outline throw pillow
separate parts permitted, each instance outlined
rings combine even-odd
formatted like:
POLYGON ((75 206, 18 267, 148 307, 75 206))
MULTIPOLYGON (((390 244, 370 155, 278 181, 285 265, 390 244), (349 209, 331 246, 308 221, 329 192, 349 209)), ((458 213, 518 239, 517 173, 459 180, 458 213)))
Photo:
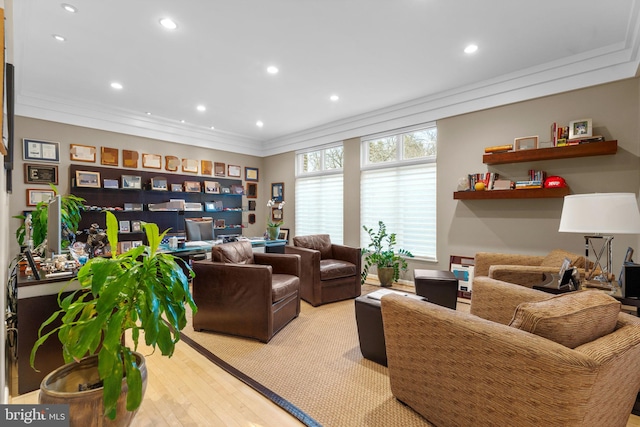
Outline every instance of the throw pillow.
POLYGON ((570 348, 574 348, 597 339, 614 331, 620 309, 620 302, 601 291, 595 290, 587 290, 561 294, 542 301, 522 303, 518 306, 511 321, 510 326, 547 338, 570 348))
POLYGON ((540 265, 543 266, 557 267, 560 268, 565 258, 569 259, 571 263, 569 266, 579 268, 586 268, 586 260, 584 256, 560 249, 554 249, 543 259, 540 265))

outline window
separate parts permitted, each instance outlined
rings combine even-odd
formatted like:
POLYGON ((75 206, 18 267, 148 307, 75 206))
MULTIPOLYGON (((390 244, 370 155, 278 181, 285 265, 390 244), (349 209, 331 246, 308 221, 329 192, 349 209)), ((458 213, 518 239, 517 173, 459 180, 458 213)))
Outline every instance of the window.
POLYGON ((295 229, 297 235, 324 234, 329 234, 333 243, 343 244, 343 146, 339 145, 314 151, 297 154, 297 173, 295 193, 295 214, 296 220, 295 229))
MULTIPOLYGON (((416 257, 436 261, 436 158, 437 128, 432 126, 424 129, 412 130, 392 135, 385 135, 364 139, 362 143, 361 202, 361 224, 377 230, 378 221, 384 221, 389 233, 396 233, 397 247, 408 250, 416 257)), ((364 249, 370 243, 368 234, 361 229, 361 245, 364 249)))

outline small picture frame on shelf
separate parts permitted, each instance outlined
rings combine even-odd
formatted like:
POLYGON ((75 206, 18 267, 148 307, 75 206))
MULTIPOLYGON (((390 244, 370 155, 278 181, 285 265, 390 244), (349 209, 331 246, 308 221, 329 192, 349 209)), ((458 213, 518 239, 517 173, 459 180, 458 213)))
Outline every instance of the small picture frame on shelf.
POLYGON ((131 232, 131 225, 129 220, 120 220, 119 223, 119 232, 122 233, 127 233, 131 232))
POLYGON ((185 181, 184 184, 184 191, 186 192, 197 193, 201 192, 201 189, 200 182, 196 181, 185 181))
POLYGON ((284 228, 280 228, 280 232, 278 236, 278 239, 282 240, 286 240, 288 242, 289 229, 284 228))
POLYGON ((215 223, 215 228, 221 228, 221 229, 226 227, 225 220, 226 219, 215 219, 214 225, 215 223))
POLYGON ((175 184, 171 184, 171 191, 174 192, 183 192, 183 188, 182 184, 178 184, 174 183, 175 184))
POLYGON ((97 151, 95 146, 91 146, 76 144, 70 144, 70 161, 78 161, 96 163, 96 151, 97 151))
POLYGON ((141 189, 142 187, 142 181, 141 176, 127 175, 123 175, 121 176, 122 184, 122 188, 125 189, 141 189))
POLYGON ((528 136, 526 137, 514 138, 514 150, 516 151, 532 149, 538 149, 538 136, 528 136))
POLYGON ((117 243, 119 246, 118 251, 120 254, 125 253, 131 249, 132 247, 132 242, 130 241, 122 241, 117 243))
POLYGON ((231 184, 230 190, 231 194, 242 195, 244 194, 244 187, 241 185, 237 185, 233 184, 232 186, 231 184))
POLYGON ((204 192, 208 194, 219 194, 220 192, 220 186, 219 182, 215 181, 204 181, 204 192))
POLYGON ((105 178, 103 181, 103 188, 108 189, 118 189, 119 187, 119 181, 116 179, 109 179, 105 178))
POLYGON ((101 181, 99 172, 87 171, 76 171, 76 187, 102 188, 100 186, 101 181))
POLYGON ((569 139, 576 139, 589 137, 593 136, 592 123, 592 119, 591 118, 587 119, 582 119, 571 121, 569 124, 569 139))
POLYGON ((132 248, 135 248, 143 245, 143 241, 141 240, 137 240, 135 241, 131 241, 131 244, 132 248))
POLYGON ((141 221, 137 220, 132 220, 131 223, 131 232, 142 232, 141 221))
POLYGON ((155 178, 151 178, 151 189, 157 191, 168 191, 167 180, 166 178, 162 177, 153 177, 155 178))

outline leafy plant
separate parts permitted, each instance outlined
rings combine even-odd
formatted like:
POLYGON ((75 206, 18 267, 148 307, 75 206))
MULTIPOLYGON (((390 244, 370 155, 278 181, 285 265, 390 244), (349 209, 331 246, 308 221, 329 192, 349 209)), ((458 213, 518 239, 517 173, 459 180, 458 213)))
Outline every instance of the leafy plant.
MULTIPOLYGON (((114 213, 106 212, 107 233, 109 242, 113 249, 111 258, 96 257, 89 260, 79 271, 77 277, 81 288, 61 300, 63 289, 58 296, 59 310, 54 313, 39 327, 39 337, 32 350, 30 361, 32 368, 37 350, 55 332, 63 346, 63 355, 67 364, 98 352, 99 374, 104 386, 104 411, 111 419, 115 418, 117 400, 120 393, 122 380, 125 374, 128 389, 126 409, 132 411, 140 406, 142 398, 142 388, 141 375, 131 348, 124 344, 124 334, 130 329, 135 352, 142 330, 146 345, 160 348, 162 355, 171 356, 180 336, 180 331, 187 325, 185 304, 189 304, 194 313, 198 310, 189 291, 189 279, 173 255, 157 253, 158 247, 167 230, 160 235, 156 223, 142 223, 148 242, 148 246, 140 246, 116 256, 118 224, 114 213), (60 317, 62 324, 43 336, 43 329, 60 317)), ((190 267, 185 266, 190 277, 195 277, 190 267)))
MULTIPOLYGON (((81 213, 84 208, 85 199, 71 194, 61 196, 61 219, 63 228, 62 233, 63 238, 62 243, 62 249, 66 248, 74 241, 81 218, 81 213)), ((46 239, 47 235, 48 209, 48 202, 40 201, 31 213, 31 237, 34 247, 41 245, 46 239)), ((25 215, 19 215, 13 217, 24 221, 16 231, 16 238, 20 246, 24 246, 27 232, 26 228, 27 224, 25 215)), ((55 195, 59 194, 57 187, 53 184, 49 184, 55 195)))
POLYGON ((363 250, 365 263, 361 276, 361 283, 364 284, 369 270, 374 264, 377 268, 394 267, 394 274, 393 281, 399 280, 400 270, 407 271, 408 265, 404 257, 414 257, 409 251, 402 249, 393 250, 396 243, 396 233, 387 234, 386 226, 383 221, 378 221, 378 230, 376 233, 372 228, 368 228, 363 225, 363 229, 369 234, 371 241, 367 247, 363 250))

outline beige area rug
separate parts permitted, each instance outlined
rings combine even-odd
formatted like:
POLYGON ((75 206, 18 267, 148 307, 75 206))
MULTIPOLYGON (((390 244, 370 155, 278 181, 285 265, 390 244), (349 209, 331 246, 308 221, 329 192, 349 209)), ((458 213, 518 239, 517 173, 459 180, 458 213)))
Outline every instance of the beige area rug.
MULTIPOLYGON (((392 427, 431 426, 428 422, 418 414, 395 399, 390 390, 386 367, 363 358, 360 350, 354 310, 354 299, 315 307, 302 301, 301 314, 276 335, 267 345, 257 341, 209 332, 195 332, 190 324, 183 331, 185 341, 196 348, 201 346, 245 375, 259 383, 257 389, 261 385, 276 394, 275 402, 281 397, 305 413, 296 413, 296 408, 289 408, 292 414, 308 425, 321 425, 327 427, 350 427, 363 426, 392 427)), ((363 294, 380 288, 366 285, 363 294)), ((280 405, 287 409, 287 402, 280 405)))

